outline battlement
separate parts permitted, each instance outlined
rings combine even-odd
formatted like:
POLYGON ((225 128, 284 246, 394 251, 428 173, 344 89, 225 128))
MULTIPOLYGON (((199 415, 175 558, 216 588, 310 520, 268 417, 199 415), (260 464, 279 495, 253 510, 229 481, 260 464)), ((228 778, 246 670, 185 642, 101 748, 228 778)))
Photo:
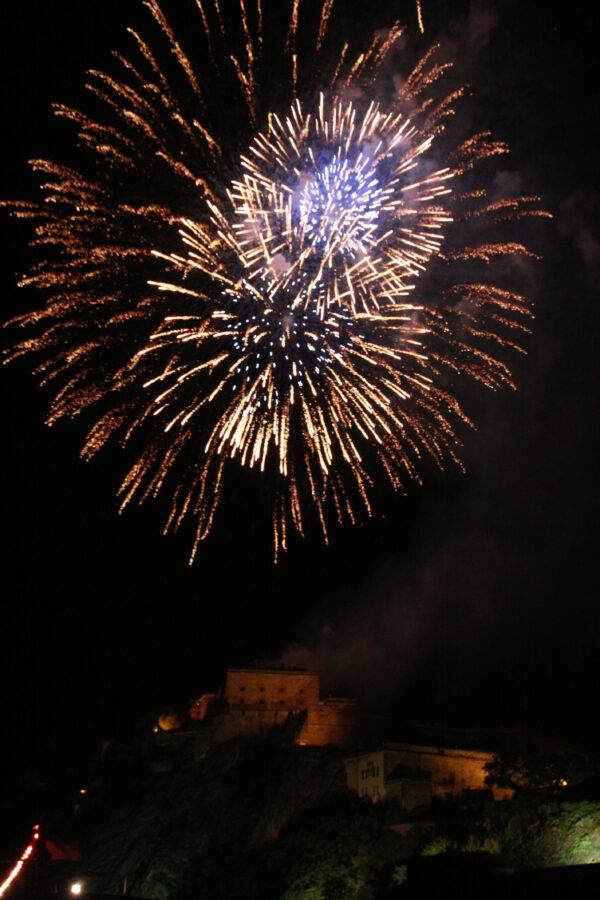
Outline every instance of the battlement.
POLYGON ((328 698, 308 707, 305 724, 297 738, 297 743, 301 745, 311 745, 320 746, 330 744, 341 746, 351 745, 356 740, 357 732, 357 704, 355 699, 349 698, 328 698))
MULTIPOLYGON (((323 746, 329 744, 346 747, 352 745, 357 735, 357 704, 353 698, 320 698, 319 673, 296 669, 256 668, 227 669, 222 697, 224 707, 215 736, 215 740, 226 740, 234 736, 264 734, 274 729, 283 727, 292 716, 303 716, 304 720, 296 737, 298 745, 323 746)), ((207 717, 216 699, 216 694, 205 693, 196 699, 189 709, 190 718, 200 722, 207 717)))

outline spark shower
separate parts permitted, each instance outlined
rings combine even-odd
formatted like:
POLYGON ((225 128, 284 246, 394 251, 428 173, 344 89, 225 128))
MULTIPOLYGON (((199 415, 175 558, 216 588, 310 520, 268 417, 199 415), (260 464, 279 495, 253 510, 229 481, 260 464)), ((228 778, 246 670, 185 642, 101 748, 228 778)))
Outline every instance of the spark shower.
POLYGON ((523 217, 547 216, 536 196, 500 196, 493 185, 494 159, 509 152, 488 130, 462 134, 456 109, 470 100, 437 44, 405 70, 405 31, 398 21, 368 37, 361 46, 350 46, 342 27, 345 0, 325 0, 319 8, 297 0, 270 5, 260 0, 221 5, 220 0, 190 0, 186 29, 175 26, 156 0, 148 0, 148 33, 128 28, 128 53, 114 53, 112 70, 87 72, 88 101, 81 110, 57 102, 53 111, 76 131, 75 163, 31 162, 42 181, 40 202, 6 202, 13 215, 33 220, 36 260, 20 283, 43 293, 43 305, 12 320, 18 335, 5 358, 33 356, 39 382, 54 389, 47 423, 83 416, 88 428, 81 455, 88 460, 111 440, 123 447, 131 463, 118 491, 122 507, 164 494, 169 501, 165 533, 192 522, 191 562, 209 534, 224 497, 241 489, 269 511, 275 560, 287 546, 291 530, 301 535, 314 522, 327 542, 332 526, 371 515, 377 485, 401 492, 409 481, 421 482, 428 458, 439 468, 460 463, 460 426, 471 422, 457 399, 465 379, 473 379, 490 389, 514 384, 504 356, 517 350, 530 329, 531 311, 527 298, 496 281, 493 264, 514 255, 536 256, 511 233, 523 217))

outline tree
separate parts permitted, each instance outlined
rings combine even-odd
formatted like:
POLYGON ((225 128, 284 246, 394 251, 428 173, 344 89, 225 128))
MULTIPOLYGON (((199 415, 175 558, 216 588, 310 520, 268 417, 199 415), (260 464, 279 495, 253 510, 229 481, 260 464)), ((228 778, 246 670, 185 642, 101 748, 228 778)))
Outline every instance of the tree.
POLYGON ((489 787, 509 788, 519 793, 530 792, 540 792, 559 795, 569 783, 576 761, 570 756, 549 754, 535 755, 502 754, 494 757, 493 761, 484 765, 487 772, 485 782, 489 787))

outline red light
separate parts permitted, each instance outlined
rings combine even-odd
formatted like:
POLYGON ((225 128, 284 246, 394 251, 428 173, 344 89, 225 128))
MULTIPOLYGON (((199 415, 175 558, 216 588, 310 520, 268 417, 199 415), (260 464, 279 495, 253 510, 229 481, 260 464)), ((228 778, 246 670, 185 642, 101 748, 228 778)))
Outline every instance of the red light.
MULTIPOLYGON (((30 843, 25 849, 11 871, 0 885, 0 897, 3 897, 6 892, 18 876, 22 869, 26 861, 30 858, 34 851, 34 843, 30 843)), ((39 839, 39 825, 34 825, 33 830, 32 840, 35 841, 39 839)))

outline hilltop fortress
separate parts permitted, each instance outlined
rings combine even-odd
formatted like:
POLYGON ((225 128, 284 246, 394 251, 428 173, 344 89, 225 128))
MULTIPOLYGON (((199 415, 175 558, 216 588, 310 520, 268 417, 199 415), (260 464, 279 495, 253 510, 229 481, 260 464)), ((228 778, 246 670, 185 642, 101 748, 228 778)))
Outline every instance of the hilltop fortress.
POLYGON ((202 694, 190 707, 189 714, 192 721, 202 721, 215 715, 214 741, 223 741, 239 735, 261 735, 295 722, 297 726, 294 741, 300 745, 324 746, 330 744, 340 747, 353 746, 358 736, 357 700, 349 698, 321 698, 318 673, 295 670, 241 668, 227 670, 223 692, 202 694))
MULTIPOLYGON (((517 729, 481 727, 457 728, 431 723, 409 723, 397 718, 359 715, 357 701, 352 698, 321 696, 319 673, 299 669, 255 668, 228 668, 221 689, 202 694, 190 704, 184 715, 163 711, 154 722, 153 731, 159 744, 195 738, 195 759, 202 759, 210 746, 238 737, 256 737, 279 732, 285 742, 308 747, 335 746, 341 750, 348 788, 372 803, 394 799, 406 810, 426 808, 434 798, 455 797, 476 792, 490 793, 486 780, 488 768, 498 753, 573 755, 581 752, 555 741, 517 729)), ((512 797, 513 790, 494 786, 490 794, 497 800, 512 797)))
MULTIPOLYGON (((154 725, 155 735, 165 732, 189 735, 191 729, 196 735, 196 757, 201 759, 209 746, 241 736, 258 736, 279 732, 289 741, 299 746, 335 746, 343 750, 347 787, 373 803, 394 798, 404 809, 425 808, 434 797, 457 797, 465 792, 490 791, 486 784, 487 766, 495 758, 491 748, 496 742, 481 740, 485 735, 464 733, 457 735, 422 734, 416 738, 403 728, 405 735, 392 743, 381 733, 377 735, 368 727, 366 719, 359 719, 357 703, 353 698, 321 697, 319 673, 294 669, 257 668, 233 668, 227 670, 223 687, 218 690, 201 694, 188 708, 186 718, 163 712, 154 725)), ((509 796, 512 792, 495 788, 493 793, 496 800, 509 796)))

